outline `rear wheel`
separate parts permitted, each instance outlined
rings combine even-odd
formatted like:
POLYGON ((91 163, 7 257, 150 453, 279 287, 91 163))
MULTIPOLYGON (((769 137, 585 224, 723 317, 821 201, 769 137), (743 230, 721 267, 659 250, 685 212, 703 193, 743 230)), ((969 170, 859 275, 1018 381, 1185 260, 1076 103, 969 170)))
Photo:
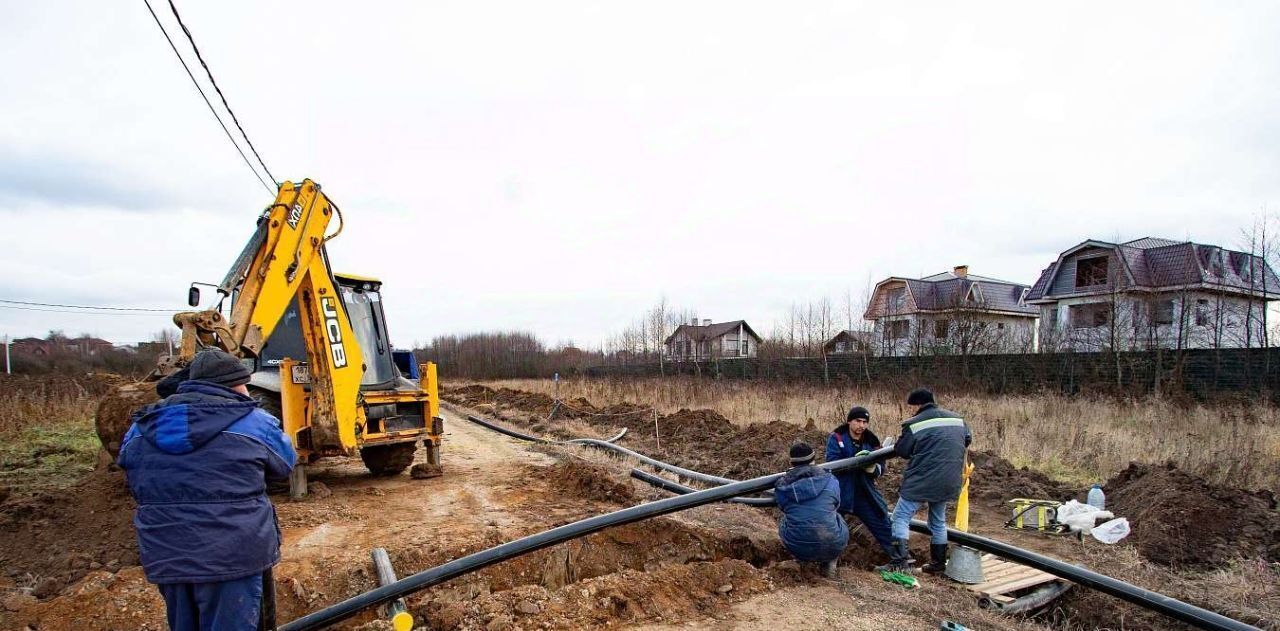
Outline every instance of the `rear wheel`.
POLYGON ((281 399, 281 394, 257 388, 250 388, 249 393, 250 397, 257 401, 261 405, 262 409, 275 418, 283 427, 283 415, 281 399))
POLYGON ((407 442, 388 445, 379 445, 362 447, 360 451, 361 458, 368 470, 373 474, 379 476, 389 476, 401 473, 413 463, 416 447, 416 442, 407 442))

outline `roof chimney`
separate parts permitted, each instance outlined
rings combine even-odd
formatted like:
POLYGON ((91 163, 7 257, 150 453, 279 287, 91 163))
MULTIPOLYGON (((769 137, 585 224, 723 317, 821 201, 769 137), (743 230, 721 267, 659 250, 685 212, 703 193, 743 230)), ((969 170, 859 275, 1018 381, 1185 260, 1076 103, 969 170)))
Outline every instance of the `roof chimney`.
POLYGON ((966 278, 968 271, 968 265, 960 265, 954 267, 953 272, 956 277, 961 278, 966 278))
POLYGON ((703 319, 702 321, 702 325, 705 326, 710 326, 712 322, 711 319, 703 319))

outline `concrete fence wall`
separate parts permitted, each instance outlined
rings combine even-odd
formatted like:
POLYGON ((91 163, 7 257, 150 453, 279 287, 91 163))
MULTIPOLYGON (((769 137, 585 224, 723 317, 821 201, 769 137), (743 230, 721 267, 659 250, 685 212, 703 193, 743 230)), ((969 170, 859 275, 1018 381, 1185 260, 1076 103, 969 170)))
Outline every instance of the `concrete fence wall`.
POLYGON ((669 375, 692 375, 716 378, 767 379, 908 387, 918 384, 972 388, 995 394, 1046 391, 1139 395, 1158 392, 1200 399, 1267 396, 1280 392, 1280 348, 1169 351, 1018 354, 956 356, 882 357, 847 356, 824 358, 751 358, 660 364, 655 363, 597 366, 585 370, 588 376, 627 377, 669 375))

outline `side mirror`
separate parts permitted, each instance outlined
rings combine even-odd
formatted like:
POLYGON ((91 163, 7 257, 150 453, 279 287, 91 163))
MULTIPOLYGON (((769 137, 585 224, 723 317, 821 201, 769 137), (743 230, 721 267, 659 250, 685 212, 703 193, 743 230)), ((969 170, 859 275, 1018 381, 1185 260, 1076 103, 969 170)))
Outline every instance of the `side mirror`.
POLYGON ((190 286, 188 293, 188 304, 192 307, 198 307, 200 303, 200 292, 199 288, 195 286, 190 286))

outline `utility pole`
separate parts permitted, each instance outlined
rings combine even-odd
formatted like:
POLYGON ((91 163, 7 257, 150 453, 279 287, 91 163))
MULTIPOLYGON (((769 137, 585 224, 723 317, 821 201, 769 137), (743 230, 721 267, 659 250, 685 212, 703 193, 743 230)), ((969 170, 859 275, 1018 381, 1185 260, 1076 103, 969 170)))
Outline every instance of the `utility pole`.
POLYGON ((10 347, 10 339, 7 333, 4 337, 5 355, 5 362, 6 374, 11 374, 10 347))

